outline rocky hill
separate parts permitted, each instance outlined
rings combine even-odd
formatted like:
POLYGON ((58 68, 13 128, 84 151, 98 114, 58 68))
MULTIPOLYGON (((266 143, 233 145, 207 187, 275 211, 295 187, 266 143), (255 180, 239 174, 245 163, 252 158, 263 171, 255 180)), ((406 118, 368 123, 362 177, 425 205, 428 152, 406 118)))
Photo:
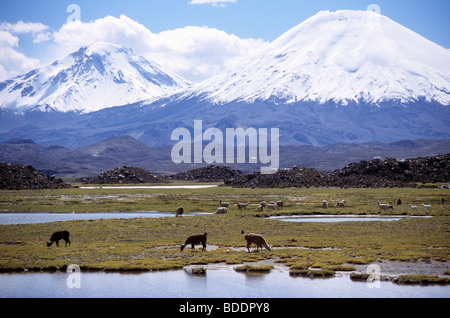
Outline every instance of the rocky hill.
POLYGON ((80 182, 87 184, 133 184, 156 183, 165 183, 167 182, 164 177, 155 176, 154 174, 146 170, 140 168, 127 166, 123 166, 102 173, 98 176, 81 178, 75 181, 80 182))
POLYGON ((274 174, 270 175, 263 175, 259 173, 251 173, 232 180, 226 180, 225 185, 236 187, 275 188, 298 187, 321 187, 326 186, 330 187, 355 188, 414 187, 419 183, 446 183, 450 181, 450 154, 446 155, 399 160, 391 158, 384 159, 378 158, 368 161, 362 161, 358 163, 353 163, 343 168, 327 174, 311 168, 299 168, 295 167, 291 169, 281 170, 274 174))
POLYGON ((52 176, 49 176, 37 170, 30 165, 26 166, 18 164, 0 163, 0 189, 14 190, 33 189, 55 189, 70 188, 71 186, 65 183, 62 179, 58 179, 52 176))
POLYGON ((198 181, 199 182, 222 182, 226 180, 233 180, 241 178, 245 176, 245 174, 239 170, 236 170, 226 166, 210 165, 210 166, 199 168, 176 174, 167 177, 168 180, 198 181))

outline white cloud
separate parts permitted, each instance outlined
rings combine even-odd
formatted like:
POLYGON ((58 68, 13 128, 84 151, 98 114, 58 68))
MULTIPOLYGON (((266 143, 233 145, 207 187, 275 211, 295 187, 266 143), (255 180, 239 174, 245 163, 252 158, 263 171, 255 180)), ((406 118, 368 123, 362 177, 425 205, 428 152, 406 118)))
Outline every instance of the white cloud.
POLYGON ((36 23, 19 21, 14 24, 8 23, 6 22, 0 23, 0 30, 10 32, 14 34, 31 34, 33 37, 33 42, 38 43, 51 40, 51 33, 47 31, 49 28, 48 26, 41 23, 36 23))
POLYGON ((199 81, 212 76, 228 68, 239 59, 254 54, 267 44, 263 40, 242 39, 234 35, 213 28, 189 26, 183 28, 156 33, 151 32, 146 27, 122 14, 119 18, 110 16, 85 23, 78 21, 67 23, 59 30, 53 34, 54 41, 59 45, 61 57, 76 50, 81 46, 91 44, 95 42, 109 42, 129 47, 139 54, 192 81, 199 81))
POLYGON ((27 57, 22 53, 18 52, 17 48, 19 47, 19 38, 8 31, 0 30, 0 81, 8 79, 14 76, 22 74, 40 66, 39 60, 27 57))
POLYGON ((197 5, 210 4, 213 6, 218 6, 223 7, 227 5, 224 3, 235 3, 238 1, 236 0, 192 0, 188 3, 192 5, 197 5))

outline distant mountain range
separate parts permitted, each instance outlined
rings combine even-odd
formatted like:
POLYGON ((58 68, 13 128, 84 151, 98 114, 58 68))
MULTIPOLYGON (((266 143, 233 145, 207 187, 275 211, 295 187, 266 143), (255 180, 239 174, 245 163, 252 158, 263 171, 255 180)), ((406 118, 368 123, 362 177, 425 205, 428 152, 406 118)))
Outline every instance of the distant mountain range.
POLYGON ((175 144, 170 135, 175 128, 184 127, 192 130, 194 120, 202 120, 204 129, 217 128, 223 131, 227 128, 279 128, 281 146, 326 146, 338 143, 389 143, 406 140, 450 138, 450 51, 428 40, 384 16, 372 12, 343 10, 335 12, 321 12, 288 31, 270 44, 261 54, 201 83, 193 84, 136 55, 130 49, 107 43, 97 43, 79 50, 49 66, 0 83, 0 142, 6 142, 14 138, 29 139, 44 145, 59 145, 70 148, 83 148, 111 137, 129 135, 150 147, 163 147, 175 144))
MULTIPOLYGON (((54 175, 58 177, 84 177, 95 176, 108 170, 123 166, 133 166, 145 169, 154 173, 169 175, 207 166, 204 164, 174 164, 170 158, 171 147, 149 147, 137 140, 129 136, 112 137, 92 145, 78 149, 71 149, 60 146, 47 146, 36 144, 32 140, 14 139, 0 145, 0 162, 29 165, 49 175, 54 175)), ((366 160, 371 160, 376 157, 401 159, 450 153, 450 140, 406 140, 389 144, 379 143, 351 144, 339 143, 323 147, 307 146, 286 146, 280 148, 280 168, 305 167, 314 168, 321 171, 331 171, 342 168, 351 163, 366 160)), ((260 166, 256 164, 232 164, 228 166, 246 173, 259 171, 260 166)))
POLYGON ((82 48, 63 59, 56 61, 50 65, 11 79, 0 84, 0 106, 16 111, 48 111, 88 113, 115 106, 126 105, 142 101, 153 100, 182 88, 187 88, 190 84, 187 80, 163 70, 157 64, 137 55, 130 49, 115 44, 98 42, 82 48))

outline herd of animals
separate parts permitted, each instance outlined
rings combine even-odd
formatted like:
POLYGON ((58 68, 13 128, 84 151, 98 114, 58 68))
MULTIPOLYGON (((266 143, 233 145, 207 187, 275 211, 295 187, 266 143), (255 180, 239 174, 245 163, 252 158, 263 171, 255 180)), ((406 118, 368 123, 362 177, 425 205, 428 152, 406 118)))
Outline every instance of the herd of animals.
MULTIPOLYGON (((271 249, 262 235, 254 233, 249 233, 244 236, 246 243, 246 247, 249 253, 250 251, 250 246, 255 243, 256 247, 256 252, 265 247, 269 252, 271 249)), ((191 250, 194 251, 196 245, 202 245, 202 251, 206 251, 207 234, 206 232, 202 234, 196 234, 189 236, 180 248, 180 252, 182 252, 186 246, 191 245, 191 250)), ((59 240, 65 240, 65 246, 70 245, 70 240, 69 238, 70 234, 68 230, 63 230, 52 233, 50 240, 46 242, 49 248, 54 242, 59 248, 59 240)), ((268 203, 265 201, 260 201, 257 211, 261 212, 265 208, 272 210, 277 210, 283 208, 283 201, 271 201, 268 203)), ((219 207, 214 214, 227 214, 230 204, 227 202, 222 202, 220 199, 219 203, 219 207)), ((394 205, 387 203, 381 204, 378 200, 376 202, 381 212, 387 212, 389 209, 394 210, 394 205)), ((175 217, 182 217, 184 212, 184 208, 180 206, 175 210, 175 217)), ((340 200, 333 206, 336 208, 344 208, 347 200, 340 200)), ((238 203, 237 206, 239 210, 246 209, 250 202, 248 201, 245 203, 238 203)), ((430 213, 431 205, 421 204, 427 213, 430 213)), ((323 200, 322 205, 323 208, 329 208, 327 200, 323 200)), ((409 204, 411 212, 418 210, 418 207, 409 204)), ((396 201, 395 205, 401 205, 402 203, 400 198, 396 201)), ((445 203, 444 197, 441 200, 441 204, 445 203)))

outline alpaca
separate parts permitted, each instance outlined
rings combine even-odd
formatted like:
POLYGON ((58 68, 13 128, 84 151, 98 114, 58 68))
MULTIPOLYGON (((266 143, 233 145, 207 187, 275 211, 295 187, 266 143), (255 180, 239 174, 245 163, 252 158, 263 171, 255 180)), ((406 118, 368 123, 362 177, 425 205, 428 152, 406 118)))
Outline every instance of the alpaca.
POLYGON ((190 244, 191 246, 191 251, 194 251, 195 249, 195 245, 201 245, 203 246, 202 251, 206 251, 206 244, 207 238, 207 234, 206 232, 203 234, 197 234, 189 236, 186 240, 184 244, 182 244, 180 248, 180 252, 182 252, 186 246, 190 244))
POLYGON ((275 203, 270 203, 268 204, 264 201, 263 200, 261 204, 265 205, 269 210, 277 210, 278 208, 277 204, 275 203))
POLYGON ((237 205, 239 210, 246 209, 246 208, 250 203, 250 201, 246 201, 248 202, 244 204, 245 203, 238 203, 237 205))
POLYGON ((65 245, 67 248, 67 243, 68 243, 70 247, 70 241, 69 237, 70 235, 69 231, 65 230, 61 231, 57 231, 52 234, 50 239, 47 243, 47 247, 50 247, 54 241, 59 248, 59 240, 63 239, 65 241, 65 245))
POLYGON ((383 211, 387 212, 389 207, 389 204, 380 204, 380 202, 378 201, 376 201, 380 209, 380 212, 383 211))
POLYGON ((260 204, 257 209, 258 212, 263 212, 265 206, 262 204, 260 204))
POLYGON ((284 204, 283 205, 283 201, 276 201, 276 204, 280 209, 283 208, 284 204))
POLYGON ((322 205, 323 208, 328 208, 328 204, 327 200, 323 200, 322 205))
POLYGON ((432 205, 425 205, 423 202, 422 204, 424 208, 427 212, 428 214, 430 212, 431 206, 432 205))
POLYGON ((402 202, 400 198, 398 198, 395 204, 396 205, 401 205, 402 202))
POLYGON ((176 210, 176 214, 175 217, 176 217, 180 216, 181 218, 184 212, 184 208, 180 206, 180 208, 179 206, 176 210))
POLYGON ((338 202, 335 206, 335 207, 339 207, 344 208, 345 206, 346 200, 342 200, 338 202))
POLYGON ((418 207, 416 206, 412 206, 414 205, 409 204, 411 213, 414 209, 417 213, 418 210, 418 207))
POLYGON ((229 203, 227 202, 222 202, 222 200, 219 201, 219 205, 220 207, 224 207, 228 208, 229 207, 229 203))
POLYGON ((260 248, 262 250, 263 245, 268 251, 271 251, 271 249, 268 245, 265 240, 261 235, 253 233, 252 233, 245 235, 245 237, 244 237, 247 242, 246 246, 248 250, 249 253, 250 251, 250 245, 254 243, 257 247, 257 252, 260 248))
POLYGON ((226 207, 219 207, 214 214, 227 214, 228 210, 228 208, 226 207))

